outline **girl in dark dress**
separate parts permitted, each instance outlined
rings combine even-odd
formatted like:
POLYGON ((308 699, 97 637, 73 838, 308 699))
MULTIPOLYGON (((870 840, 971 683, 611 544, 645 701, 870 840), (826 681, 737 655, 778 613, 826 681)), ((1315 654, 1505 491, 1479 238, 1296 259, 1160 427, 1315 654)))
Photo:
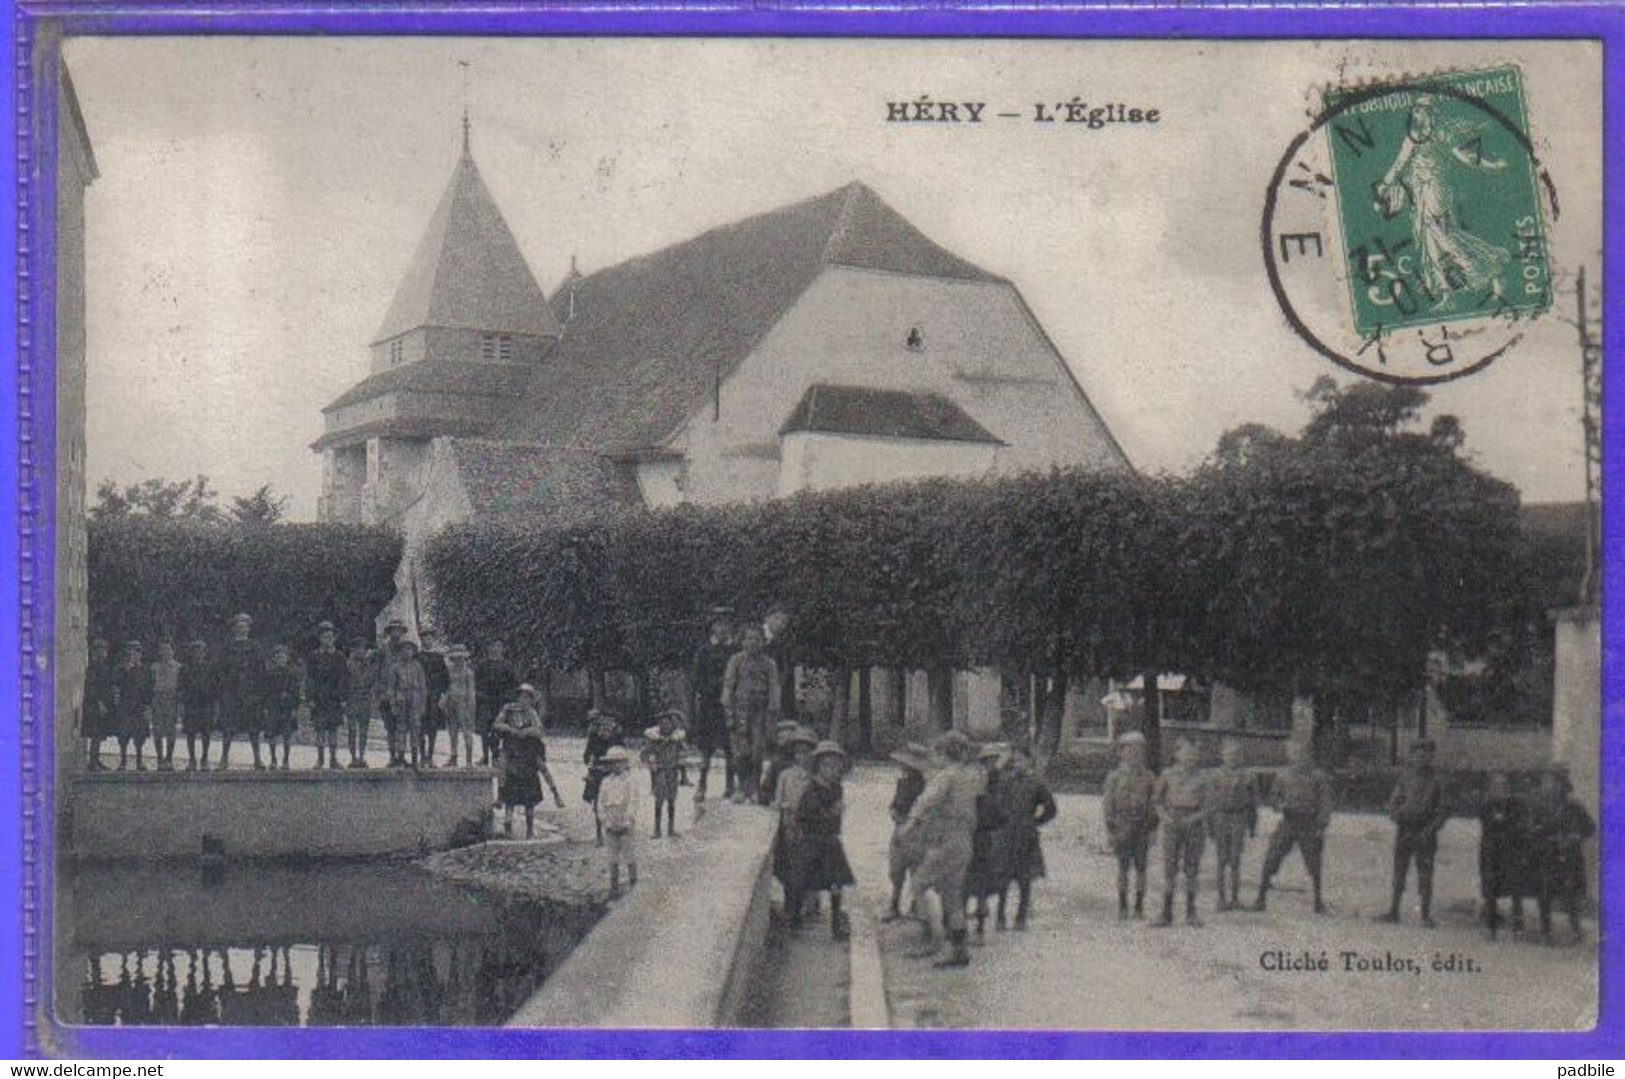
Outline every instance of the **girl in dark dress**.
POLYGON ((999 895, 1009 880, 1010 853, 1003 799, 1005 746, 994 744, 983 748, 978 756, 987 774, 986 789, 977 797, 975 830, 973 834, 972 857, 965 877, 965 898, 975 900, 976 937, 983 937, 988 913, 988 898, 999 895))
MULTIPOLYGON (((1024 747, 1017 747, 1011 754, 1007 776, 1000 789, 1003 813, 1006 818, 1009 878, 1018 886, 1018 904, 1014 927, 1018 932, 1027 929, 1033 880, 1045 876, 1045 866, 1039 829, 1057 816, 1057 805, 1046 784, 1034 774, 1031 752, 1024 747)), ((1005 929, 1007 882, 998 892, 996 928, 1005 929)))
POLYGON ((802 795, 796 812, 797 826, 795 845, 798 852, 798 868, 792 875, 794 894, 786 897, 786 907, 792 928, 798 927, 806 893, 827 890, 830 896, 832 938, 844 941, 849 935, 849 926, 841 907, 841 888, 856 883, 840 837, 843 802, 842 776, 846 766, 846 755, 837 743, 824 741, 813 750, 813 778, 802 795))
POLYGON ((555 783, 546 766, 546 751, 542 733, 542 722, 535 705, 538 694, 534 687, 527 684, 519 687, 519 699, 504 706, 493 723, 492 732, 502 739, 502 770, 499 785, 499 799, 504 805, 504 833, 511 837, 513 828, 513 811, 516 806, 524 807, 527 839, 534 836, 534 808, 541 799, 541 783, 544 779, 557 807, 563 809, 563 803, 555 783))
POLYGON ((136 771, 146 771, 143 755, 145 742, 150 729, 150 709, 154 694, 154 680, 151 668, 144 663, 141 641, 133 640, 127 643, 125 661, 117 670, 114 677, 119 755, 118 770, 126 770, 128 750, 134 745, 136 771))

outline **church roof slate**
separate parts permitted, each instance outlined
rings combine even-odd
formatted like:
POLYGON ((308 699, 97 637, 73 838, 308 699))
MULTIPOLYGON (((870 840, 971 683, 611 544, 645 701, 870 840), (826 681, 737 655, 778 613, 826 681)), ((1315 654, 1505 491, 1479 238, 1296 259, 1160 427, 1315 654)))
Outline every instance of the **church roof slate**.
POLYGON ((329 413, 366 400, 394 392, 411 392, 494 397, 515 396, 525 391, 530 377, 529 368, 517 364, 439 359, 426 359, 376 373, 365 378, 326 406, 322 412, 329 413))
POLYGON ((556 337, 560 328, 509 228, 484 183, 471 155, 465 150, 399 286, 373 342, 385 341, 422 326, 556 337))
POLYGON ((907 274, 986 282, 1003 281, 932 242, 863 183, 853 183, 832 192, 718 228, 659 251, 584 276, 554 296, 555 315, 566 322, 562 338, 543 363, 525 399, 514 406, 508 426, 527 441, 621 451, 660 444, 702 405, 826 267, 840 265, 907 274))
POLYGON ((616 506, 639 506, 642 502, 633 467, 588 450, 519 444, 472 438, 453 441, 453 456, 459 476, 476 518, 484 519, 522 513, 528 522, 591 514, 616 506))
POLYGON ((781 435, 799 432, 829 433, 879 437, 1004 444, 954 402, 941 394, 825 384, 811 385, 779 430, 781 435))

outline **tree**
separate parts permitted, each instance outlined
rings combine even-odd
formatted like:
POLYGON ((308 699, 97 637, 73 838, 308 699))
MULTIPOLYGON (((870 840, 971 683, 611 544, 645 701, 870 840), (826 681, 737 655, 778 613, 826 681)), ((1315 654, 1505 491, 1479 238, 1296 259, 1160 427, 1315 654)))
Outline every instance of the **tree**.
POLYGON ((272 484, 264 484, 248 497, 233 497, 231 516, 236 523, 244 525, 272 525, 282 520, 289 500, 287 496, 274 494, 272 484))
POLYGON ((1506 621, 1516 579, 1518 497, 1514 488, 1475 469, 1462 454, 1462 426, 1452 417, 1439 417, 1426 432, 1415 429, 1428 395, 1414 387, 1361 383, 1344 389, 1324 378, 1308 394, 1315 411, 1298 437, 1226 436, 1191 488, 1190 517, 1207 523, 1195 559, 1208 585, 1201 615, 1216 674, 1239 687, 1313 694, 1319 728, 1339 705, 1394 708, 1426 684, 1429 655, 1482 656, 1506 621))
POLYGON ((88 511, 91 520, 111 520, 128 517, 144 517, 162 521, 183 520, 201 523, 218 523, 224 519, 216 501, 218 493, 211 485, 207 476, 201 474, 192 479, 172 482, 159 478, 151 478, 120 488, 109 479, 98 485, 95 502, 88 511))

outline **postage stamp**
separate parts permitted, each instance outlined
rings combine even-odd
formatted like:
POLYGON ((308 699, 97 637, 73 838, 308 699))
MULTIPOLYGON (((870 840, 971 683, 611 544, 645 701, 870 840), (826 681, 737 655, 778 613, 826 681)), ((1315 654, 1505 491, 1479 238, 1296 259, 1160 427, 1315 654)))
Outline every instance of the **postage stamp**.
POLYGON ((1529 133, 1523 74, 1514 64, 1477 70, 1336 86, 1321 93, 1310 128, 1293 141, 1274 174, 1265 201, 1265 260, 1274 292, 1295 332, 1317 351, 1353 372, 1388 382, 1440 383, 1479 371, 1523 341, 1527 326, 1552 308, 1555 286, 1547 236, 1560 211, 1556 182, 1541 162, 1529 133))
POLYGON ((501 22, 502 13, 363 10, 332 35, 239 4, 249 34, 60 5, 35 19, 24 57, 34 164, 14 202, 28 213, 30 303, 28 453, 51 450, 36 516, 26 770, 32 788, 29 1053, 76 1057, 611 1053, 604 1029, 691 1052, 1022 1051, 1018 1031, 1047 1030, 1078 1051, 1142 1052, 1148 1030, 1244 1052, 1379 1051, 1399 1031, 1489 1052, 1491 1037, 1618 1038, 1607 979, 1620 968, 1605 702, 1602 357, 1606 49, 1596 36, 1197 38, 835 36, 595 33, 596 23, 501 22))

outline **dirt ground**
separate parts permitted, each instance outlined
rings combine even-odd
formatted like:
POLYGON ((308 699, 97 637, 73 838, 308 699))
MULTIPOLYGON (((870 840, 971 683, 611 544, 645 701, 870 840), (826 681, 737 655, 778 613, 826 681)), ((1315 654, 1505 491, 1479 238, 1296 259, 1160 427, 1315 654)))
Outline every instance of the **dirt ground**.
MULTIPOLYGON (((1400 926, 1373 922, 1387 906, 1392 827, 1382 816, 1339 814, 1329 831, 1325 859, 1326 916, 1311 912, 1307 875, 1295 853, 1275 882, 1268 912, 1215 913, 1212 850, 1204 858, 1200 912, 1205 926, 1155 929, 1145 921, 1118 922, 1114 862, 1106 847, 1098 796, 1060 795, 1060 816, 1043 831, 1049 875, 1035 887, 1032 927, 1024 933, 988 931, 968 970, 942 972, 907 954, 920 940, 916 923, 883 925, 880 940, 886 993, 893 1026, 1083 1029, 1583 1029, 1594 1025, 1597 1006, 1595 924, 1586 920, 1587 943, 1569 944, 1561 927, 1558 947, 1546 947, 1530 936, 1489 942, 1477 921, 1477 823, 1453 819, 1443 831, 1437 857, 1435 929, 1418 926, 1413 882, 1400 926), (1288 962, 1325 957, 1328 970, 1270 971, 1283 952, 1288 962)), ((893 770, 865 764, 847 779, 846 845, 860 882, 858 899, 879 916, 889 899, 886 862, 893 770)), ((1264 841, 1277 818, 1266 812, 1243 860, 1243 897, 1250 903, 1256 888, 1264 841)), ((1152 848, 1148 916, 1161 890, 1160 849, 1152 848)))

